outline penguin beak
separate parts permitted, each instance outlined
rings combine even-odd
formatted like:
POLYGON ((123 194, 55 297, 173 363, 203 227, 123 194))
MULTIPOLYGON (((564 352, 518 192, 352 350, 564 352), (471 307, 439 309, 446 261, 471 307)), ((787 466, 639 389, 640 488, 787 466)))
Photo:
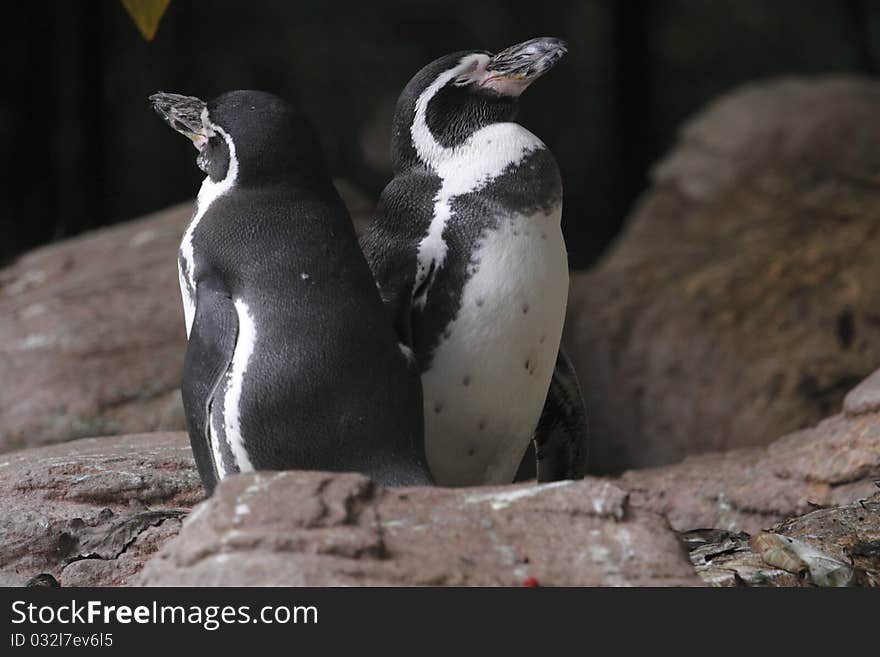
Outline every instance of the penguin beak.
POLYGON ((518 96, 533 82, 552 68, 568 51, 567 45, 563 40, 552 37, 539 37, 509 47, 493 56, 486 67, 486 76, 480 86, 488 87, 504 95, 518 96))
POLYGON ((204 125, 202 116, 207 104, 199 98, 170 93, 158 92, 149 97, 152 107, 163 119, 168 125, 191 140, 196 148, 200 150, 205 146, 210 136, 209 131, 204 125))

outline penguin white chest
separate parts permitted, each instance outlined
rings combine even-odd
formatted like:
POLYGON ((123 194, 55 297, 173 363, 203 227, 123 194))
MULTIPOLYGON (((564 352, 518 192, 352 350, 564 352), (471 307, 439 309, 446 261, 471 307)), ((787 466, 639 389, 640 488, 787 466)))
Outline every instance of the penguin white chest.
POLYGON ((430 368, 422 376, 424 393, 426 454, 436 482, 442 485, 510 484, 539 421, 554 368, 563 328, 568 289, 567 255, 560 227, 561 206, 546 214, 516 215, 503 219, 496 229, 485 233, 473 253, 458 313, 439 340, 430 368))

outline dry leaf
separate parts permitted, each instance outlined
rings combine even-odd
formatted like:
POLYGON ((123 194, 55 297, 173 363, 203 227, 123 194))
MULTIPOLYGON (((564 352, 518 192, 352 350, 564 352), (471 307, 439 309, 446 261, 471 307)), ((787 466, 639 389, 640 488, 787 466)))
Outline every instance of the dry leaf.
POLYGON ((811 580, 815 585, 825 587, 834 587, 847 586, 852 582, 854 571, 849 565, 815 548, 803 541, 778 534, 762 533, 752 538, 751 545, 766 564, 797 574, 808 572, 811 580))
POLYGON ((171 0, 122 0, 123 5, 147 42, 152 41, 157 31, 159 23, 171 0))
POLYGON ((792 548, 792 539, 771 533, 761 533, 751 538, 751 545, 754 551, 758 553, 766 564, 799 575, 809 570, 808 566, 795 552, 792 548))

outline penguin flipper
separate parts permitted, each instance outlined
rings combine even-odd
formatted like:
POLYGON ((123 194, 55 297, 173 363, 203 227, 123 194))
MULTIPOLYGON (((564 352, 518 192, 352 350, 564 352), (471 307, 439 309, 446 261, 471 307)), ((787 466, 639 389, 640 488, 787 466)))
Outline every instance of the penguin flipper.
POLYGON ((237 338, 238 324, 237 314, 231 297, 218 287, 199 282, 196 292, 196 309, 185 357, 182 390, 183 401, 191 445, 201 479, 209 497, 217 484, 218 474, 210 442, 209 427, 210 407, 215 392, 232 359, 237 338))
POLYGON ((375 278, 380 283, 379 288, 381 300, 401 344, 414 351, 414 341, 411 317, 413 303, 415 275, 414 268, 410 269, 405 265, 409 264, 404 254, 396 250, 387 250, 379 253, 368 251, 369 262, 375 278))
POLYGON ((415 352, 415 343, 412 322, 412 312, 416 294, 419 263, 417 257, 420 242, 429 227, 416 219, 421 212, 420 203, 425 203, 433 207, 433 193, 423 199, 413 193, 413 189, 430 189, 434 178, 425 174, 406 173, 395 177, 386 187, 380 195, 373 220, 360 238, 360 245, 376 281, 381 297, 401 344, 415 352))
POLYGON ((534 441, 536 452, 538 482, 547 482, 565 479, 581 479, 586 473, 589 434, 586 410, 575 370, 566 353, 560 348, 547 397, 535 434, 534 441))

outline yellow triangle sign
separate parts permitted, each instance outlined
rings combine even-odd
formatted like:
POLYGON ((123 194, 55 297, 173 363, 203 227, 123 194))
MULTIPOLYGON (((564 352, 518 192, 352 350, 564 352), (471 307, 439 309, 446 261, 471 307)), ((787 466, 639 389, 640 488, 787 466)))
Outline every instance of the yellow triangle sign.
POLYGON ((123 5, 140 31, 144 39, 148 42, 152 41, 157 31, 159 23, 171 0, 121 0, 123 5))

